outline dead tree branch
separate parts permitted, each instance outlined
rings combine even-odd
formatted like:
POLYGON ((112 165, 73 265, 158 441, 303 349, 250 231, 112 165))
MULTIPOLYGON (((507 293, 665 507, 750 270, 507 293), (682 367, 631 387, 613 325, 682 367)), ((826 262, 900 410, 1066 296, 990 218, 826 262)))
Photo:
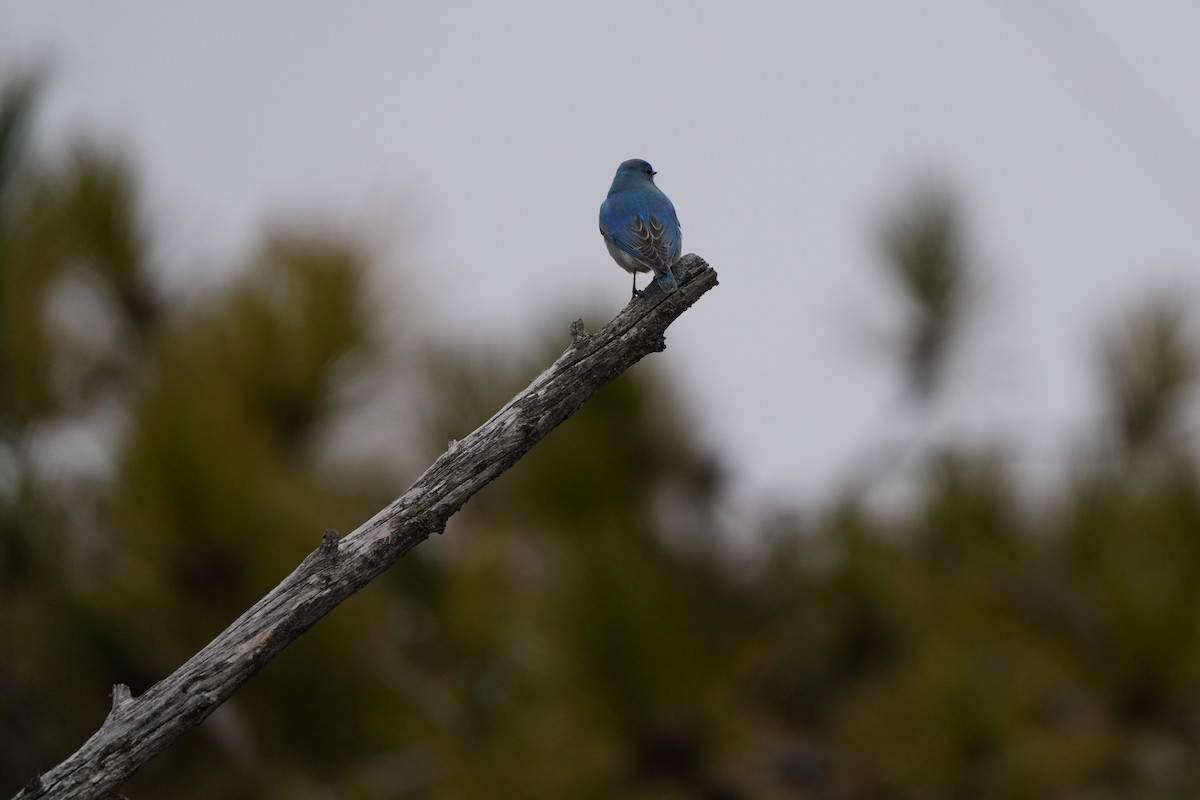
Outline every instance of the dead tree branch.
POLYGON ((33 779, 15 798, 105 798, 154 756, 209 715, 270 660, 335 607, 394 564, 402 556, 431 535, 442 532, 448 520, 469 498, 515 463, 539 441, 612 380, 649 353, 665 349, 664 329, 718 282, 716 272, 697 256, 688 254, 675 268, 680 290, 666 296, 653 284, 598 333, 586 334, 580 321, 572 325, 573 344, 547 369, 468 437, 452 444, 405 493, 344 539, 327 530, 318 548, 278 585, 181 667, 136 698, 120 683, 112 691, 112 709, 98 731, 75 753, 48 772, 33 779))

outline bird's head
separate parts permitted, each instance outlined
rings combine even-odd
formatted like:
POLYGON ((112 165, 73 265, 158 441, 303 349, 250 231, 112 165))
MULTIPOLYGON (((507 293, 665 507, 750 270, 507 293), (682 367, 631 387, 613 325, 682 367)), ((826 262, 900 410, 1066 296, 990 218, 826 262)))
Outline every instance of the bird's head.
POLYGON ((656 173, 652 167, 647 161, 640 159, 631 159, 624 162, 618 167, 616 178, 635 179, 643 179, 653 183, 653 178, 656 173))

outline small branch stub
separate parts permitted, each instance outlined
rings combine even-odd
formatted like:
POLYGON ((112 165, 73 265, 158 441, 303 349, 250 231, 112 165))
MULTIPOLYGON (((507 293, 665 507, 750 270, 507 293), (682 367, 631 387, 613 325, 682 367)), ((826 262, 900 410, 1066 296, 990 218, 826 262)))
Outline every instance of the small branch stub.
POLYGON ((111 692, 112 703, 110 715, 117 712, 124 704, 132 701, 132 694, 128 685, 119 683, 114 685, 111 692))

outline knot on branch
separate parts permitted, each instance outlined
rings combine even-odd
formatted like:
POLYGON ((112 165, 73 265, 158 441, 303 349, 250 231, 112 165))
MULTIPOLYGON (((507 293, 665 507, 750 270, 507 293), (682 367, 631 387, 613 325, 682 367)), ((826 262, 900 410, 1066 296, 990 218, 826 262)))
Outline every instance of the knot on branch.
POLYGON ((578 319, 571 323, 570 330, 573 346, 577 348, 582 346, 588 342, 592 337, 586 332, 584 323, 582 319, 578 319))
POLYGON ((329 559, 335 559, 338 552, 340 534, 334 529, 326 529, 323 534, 320 544, 318 548, 318 553, 321 557, 329 559))

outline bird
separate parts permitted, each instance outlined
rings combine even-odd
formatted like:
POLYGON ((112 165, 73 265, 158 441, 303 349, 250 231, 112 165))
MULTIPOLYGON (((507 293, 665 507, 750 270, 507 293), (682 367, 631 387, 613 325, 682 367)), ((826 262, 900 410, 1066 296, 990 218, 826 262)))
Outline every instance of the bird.
POLYGON ((672 202, 654 183, 655 171, 647 161, 633 158, 622 163, 618 168, 607 196, 600 207, 599 227, 609 253, 618 265, 633 275, 633 299, 641 294, 636 285, 637 272, 653 272, 658 285, 666 293, 674 292, 678 287, 671 267, 681 258, 682 242, 680 225, 672 202))

